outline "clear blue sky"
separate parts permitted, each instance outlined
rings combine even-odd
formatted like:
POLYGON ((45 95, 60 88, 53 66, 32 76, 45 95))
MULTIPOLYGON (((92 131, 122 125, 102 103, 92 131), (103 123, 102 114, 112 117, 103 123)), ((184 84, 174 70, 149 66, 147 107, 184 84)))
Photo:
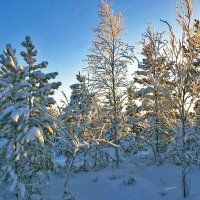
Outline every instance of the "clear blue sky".
MULTIPOLYGON (((0 51, 4 49, 6 43, 11 43, 17 50, 18 55, 22 48, 20 45, 26 35, 30 35, 40 52, 38 57, 38 61, 47 60, 49 63, 48 72, 56 71, 60 72, 57 80, 62 82, 61 90, 65 91, 68 94, 70 94, 69 86, 75 82, 75 74, 87 64, 82 62, 82 61, 88 53, 94 38, 91 30, 97 26, 98 22, 98 7, 101 1, 99 0, 0 0, 1 9, 0 14, 0 51)), ((113 9, 117 12, 120 11, 124 14, 126 28, 128 31, 128 35, 127 40, 130 44, 134 44, 141 39, 141 35, 145 30, 147 23, 151 23, 155 26, 157 30, 162 30, 164 26, 159 20, 162 19, 167 19, 170 23, 175 24, 174 18, 175 14, 172 7, 178 1, 172 0, 115 0, 113 9)), ((199 12, 200 9, 199 2, 195 10, 199 12)), ((57 92, 57 100, 59 100, 60 96, 57 92)))

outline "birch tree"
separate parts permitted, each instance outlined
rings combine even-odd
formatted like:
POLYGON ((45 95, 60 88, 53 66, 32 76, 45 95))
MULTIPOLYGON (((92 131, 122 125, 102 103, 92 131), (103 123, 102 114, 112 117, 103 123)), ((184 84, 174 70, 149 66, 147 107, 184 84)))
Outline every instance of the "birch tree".
POLYGON ((176 118, 172 118, 168 120, 169 124, 174 120, 177 120, 177 125, 173 130, 176 135, 176 139, 174 141, 175 145, 173 151, 176 151, 177 156, 182 169, 181 177, 183 196, 186 197, 189 195, 189 189, 187 179, 187 174, 191 165, 193 162, 193 155, 194 151, 191 151, 190 147, 191 145, 190 138, 194 136, 193 126, 191 126, 193 119, 192 108, 199 97, 200 88, 199 81, 199 71, 200 67, 199 60, 199 28, 198 23, 194 23, 193 16, 194 8, 191 0, 181 0, 180 4, 176 6, 177 15, 178 15, 177 19, 180 29, 182 33, 181 38, 176 36, 173 29, 167 21, 162 21, 168 25, 170 34, 170 40, 165 50, 165 54, 167 62, 166 64, 170 69, 170 77, 168 82, 161 84, 163 93, 168 99, 170 103, 177 112, 176 118))
MULTIPOLYGON (((111 6, 103 1, 99 11, 99 18, 100 22, 97 28, 95 28, 93 32, 96 38, 94 42, 90 53, 87 59, 88 63, 88 67, 85 69, 89 72, 94 89, 97 93, 102 103, 106 108, 111 122, 109 127, 111 135, 110 138, 117 144, 119 144, 120 138, 120 128, 123 123, 122 114, 122 110, 124 98, 124 93, 123 89, 127 83, 126 79, 127 77, 127 67, 132 61, 133 48, 121 40, 121 36, 125 33, 123 22, 123 16, 120 12, 119 14, 114 14, 110 7, 111 6)), ((118 166, 120 161, 119 153, 118 148, 115 148, 115 158, 116 166, 118 166)))

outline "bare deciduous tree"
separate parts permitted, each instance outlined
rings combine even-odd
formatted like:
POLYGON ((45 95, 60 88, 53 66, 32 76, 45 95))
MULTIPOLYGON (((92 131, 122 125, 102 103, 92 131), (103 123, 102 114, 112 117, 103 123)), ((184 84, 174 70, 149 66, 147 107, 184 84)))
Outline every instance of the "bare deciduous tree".
POLYGON ((167 21, 162 21, 168 25, 170 33, 170 40, 165 50, 165 54, 167 62, 166 64, 170 69, 170 77, 168 81, 162 84, 163 92, 173 107, 177 112, 176 118, 168 118, 169 124, 176 120, 177 124, 176 129, 173 130, 176 132, 176 150, 182 169, 182 184, 183 196, 186 197, 189 195, 189 190, 187 180, 187 175, 190 166, 193 161, 191 155, 193 152, 189 150, 190 146, 189 138, 191 138, 193 133, 191 124, 193 119, 191 114, 193 106, 199 97, 200 88, 199 81, 200 81, 199 76, 200 65, 199 58, 199 28, 194 27, 198 25, 193 26, 193 20, 192 20, 194 8, 191 0, 182 0, 180 4, 176 6, 177 16, 178 14, 177 20, 181 30, 182 31, 182 35, 180 39, 176 36, 173 29, 167 21))
MULTIPOLYGON (((108 113, 111 122, 110 125, 110 132, 112 133, 111 137, 116 144, 119 144, 120 136, 120 131, 119 131, 123 121, 122 116, 122 107, 125 96, 123 89, 127 83, 127 66, 132 63, 133 53, 133 47, 129 46, 130 45, 124 43, 120 38, 125 31, 123 23, 123 17, 121 13, 115 15, 111 9, 110 10, 110 5, 102 1, 102 5, 99 11, 99 17, 100 21, 98 27, 94 31, 96 39, 93 43, 90 55, 88 55, 88 66, 86 69, 90 73, 92 82, 94 89, 99 95, 102 102, 108 113)), ((117 147, 115 150, 115 156, 116 166, 118 166, 120 161, 118 149, 117 147)))

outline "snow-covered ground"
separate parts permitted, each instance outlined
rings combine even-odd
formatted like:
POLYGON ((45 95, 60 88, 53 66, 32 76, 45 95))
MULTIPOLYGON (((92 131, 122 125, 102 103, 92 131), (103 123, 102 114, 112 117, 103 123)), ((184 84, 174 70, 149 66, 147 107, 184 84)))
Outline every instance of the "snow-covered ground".
MULTIPOLYGON (((110 167, 105 169, 93 170, 86 172, 82 172, 72 173, 69 182, 69 190, 76 195, 78 200, 182 200, 181 183, 180 177, 181 173, 180 167, 165 164, 160 166, 152 165, 149 159, 149 152, 140 152, 135 157, 124 160, 124 164, 119 167, 120 168, 110 167)), ((44 197, 42 200, 60 200, 64 190, 64 182, 66 174, 63 169, 65 162, 65 157, 57 157, 56 162, 59 165, 58 172, 53 174, 51 183, 49 185, 44 191, 44 197)), ((200 168, 196 167, 192 167, 188 175, 188 179, 190 186, 190 195, 186 200, 200 200, 200 168)), ((0 200, 4 200, 3 199, 0 195, 0 200)), ((0 188, 0 193, 3 188, 0 188)))
MULTIPOLYGON (((71 192, 75 193, 78 199, 85 200, 178 200, 183 199, 181 194, 180 177, 180 168, 177 166, 164 165, 160 166, 151 165, 153 166, 148 166, 144 164, 125 164, 117 169, 115 168, 111 168, 95 171, 85 172, 81 172, 73 174, 70 179, 69 184, 69 188, 71 192), (128 185, 128 180, 132 180, 135 179, 136 183, 128 185)), ((64 174, 65 173, 53 175, 52 184, 51 182, 50 187, 45 190, 45 199, 52 200, 56 199, 63 192, 64 174)), ((200 169, 196 168, 191 170, 189 176, 189 180, 191 189, 191 193, 187 200, 200 200, 200 169)))

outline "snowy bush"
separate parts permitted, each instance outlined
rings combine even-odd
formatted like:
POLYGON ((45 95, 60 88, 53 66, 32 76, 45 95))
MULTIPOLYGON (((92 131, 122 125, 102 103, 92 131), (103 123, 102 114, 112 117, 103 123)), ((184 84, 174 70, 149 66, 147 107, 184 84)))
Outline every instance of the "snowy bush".
POLYGON ((126 185, 135 185, 136 183, 136 179, 133 177, 129 177, 128 179, 123 181, 123 184, 126 185))

